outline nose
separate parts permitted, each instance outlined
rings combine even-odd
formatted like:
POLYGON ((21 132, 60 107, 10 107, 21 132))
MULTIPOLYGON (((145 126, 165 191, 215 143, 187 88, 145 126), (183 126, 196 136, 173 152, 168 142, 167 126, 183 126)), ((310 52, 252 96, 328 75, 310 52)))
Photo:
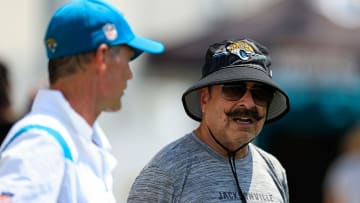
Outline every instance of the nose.
POLYGON ((127 68, 128 72, 128 80, 132 79, 133 78, 133 74, 130 66, 129 63, 127 68))
POLYGON ((251 108, 255 106, 256 106, 255 102, 252 96, 251 92, 249 88, 248 87, 245 93, 241 99, 240 98, 239 102, 244 104, 247 108, 251 108))

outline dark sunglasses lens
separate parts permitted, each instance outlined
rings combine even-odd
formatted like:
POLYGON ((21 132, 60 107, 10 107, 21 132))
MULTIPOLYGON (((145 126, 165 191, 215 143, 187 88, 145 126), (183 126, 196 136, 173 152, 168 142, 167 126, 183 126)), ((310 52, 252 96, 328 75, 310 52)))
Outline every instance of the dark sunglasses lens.
MULTIPOLYGON (((255 103, 256 104, 260 106, 266 106, 270 103, 273 98, 274 93, 272 88, 265 86, 255 86, 251 88, 250 87, 251 94, 255 103)), ((231 101, 235 101, 240 99, 243 97, 247 90, 246 84, 228 84, 222 86, 222 95, 224 99, 231 101)))
POLYGON ((271 88, 263 87, 255 87, 251 88, 251 93, 255 103, 256 104, 260 106, 264 106, 268 105, 271 100, 272 100, 273 96, 273 90, 271 88))
POLYGON ((238 100, 242 97, 243 97, 247 89, 245 84, 239 84, 235 85, 223 85, 222 88, 222 93, 223 97, 227 100, 234 101, 238 100))

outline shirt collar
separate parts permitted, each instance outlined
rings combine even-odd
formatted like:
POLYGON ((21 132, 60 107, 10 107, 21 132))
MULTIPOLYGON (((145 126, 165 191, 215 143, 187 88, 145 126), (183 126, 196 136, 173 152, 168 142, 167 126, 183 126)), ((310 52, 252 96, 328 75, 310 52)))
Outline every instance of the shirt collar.
POLYGON ((60 120, 62 122, 73 131, 74 135, 84 136, 88 140, 93 142, 97 145, 102 148, 110 149, 111 147, 109 142, 100 126, 95 121, 92 127, 87 123, 85 119, 73 109, 68 101, 66 100, 61 91, 57 90, 47 89, 40 89, 35 97, 34 102, 32 107, 32 111, 44 111, 60 120))

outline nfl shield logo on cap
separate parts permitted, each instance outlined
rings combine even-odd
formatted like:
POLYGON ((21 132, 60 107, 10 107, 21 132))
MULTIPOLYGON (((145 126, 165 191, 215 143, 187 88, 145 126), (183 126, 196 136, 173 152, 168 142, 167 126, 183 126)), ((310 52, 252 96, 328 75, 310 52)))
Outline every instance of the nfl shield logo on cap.
POLYGON ((103 30, 105 35, 108 41, 109 40, 111 41, 116 39, 118 35, 117 36, 117 31, 115 25, 113 24, 107 23, 109 24, 104 25, 103 30))

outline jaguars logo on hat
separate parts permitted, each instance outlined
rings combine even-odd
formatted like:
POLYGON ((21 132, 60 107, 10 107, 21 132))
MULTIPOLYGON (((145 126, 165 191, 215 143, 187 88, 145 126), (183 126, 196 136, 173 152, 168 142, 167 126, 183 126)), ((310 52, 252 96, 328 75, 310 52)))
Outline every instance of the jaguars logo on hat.
POLYGON ((244 41, 239 41, 234 43, 233 43, 228 46, 227 47, 228 51, 240 57, 240 59, 245 60, 249 60, 250 57, 256 54, 255 53, 254 49, 251 46, 251 45, 244 41))
POLYGON ((46 44, 49 50, 53 53, 55 52, 58 45, 55 39, 53 38, 49 38, 46 40, 46 44))

